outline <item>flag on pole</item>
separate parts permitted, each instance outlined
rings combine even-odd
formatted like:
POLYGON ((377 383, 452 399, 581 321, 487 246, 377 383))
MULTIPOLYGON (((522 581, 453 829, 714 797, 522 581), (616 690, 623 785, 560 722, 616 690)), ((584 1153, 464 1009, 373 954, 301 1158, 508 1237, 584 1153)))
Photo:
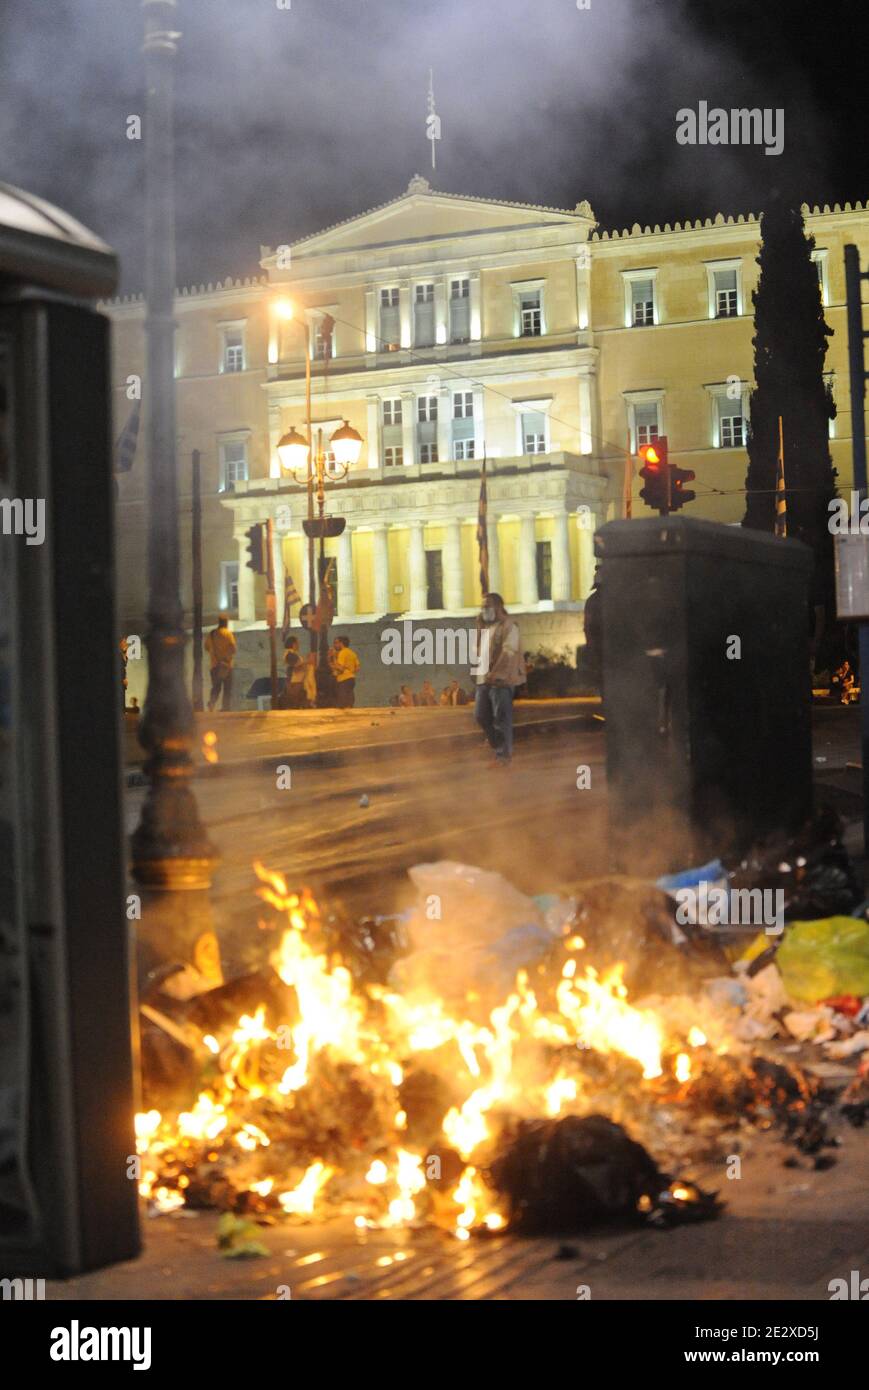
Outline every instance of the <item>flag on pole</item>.
POLYGON ((141 398, 135 400, 127 420, 115 444, 115 473, 123 473, 130 471, 136 454, 141 414, 141 398))
POLYGON ((785 486, 782 417, 779 415, 779 447, 776 480, 775 513, 775 535, 781 537, 787 537, 787 507, 785 486))
POLYGON ((286 642, 290 631, 291 621, 291 610, 293 606, 301 603, 301 597, 290 574, 286 571, 284 581, 284 605, 282 635, 284 642, 286 642))
POLYGON ((433 70, 430 67, 427 106, 426 137, 431 142, 432 170, 436 169, 436 142, 441 139, 441 124, 440 117, 436 114, 433 86, 433 70))
POLYGON ((485 455, 482 463, 477 528, 476 532, 479 557, 479 572, 481 591, 484 596, 489 590, 489 553, 487 523, 487 461, 485 455))

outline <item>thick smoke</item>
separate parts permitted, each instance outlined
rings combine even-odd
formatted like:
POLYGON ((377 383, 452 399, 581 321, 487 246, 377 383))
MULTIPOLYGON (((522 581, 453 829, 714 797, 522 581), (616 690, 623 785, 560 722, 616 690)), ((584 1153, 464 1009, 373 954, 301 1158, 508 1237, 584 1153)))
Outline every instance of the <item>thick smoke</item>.
MULTIPOLYGON (((288 0, 208 0, 179 0, 177 208, 179 284, 255 271, 260 243, 279 244, 400 194, 415 171, 447 191, 570 207, 587 197, 604 225, 650 222, 762 207, 771 185, 797 170, 806 197, 822 197, 819 124, 806 100, 786 101, 802 84, 749 75, 721 44, 699 38, 677 0, 652 5, 639 0, 591 0, 587 10, 565 0, 288 0), (786 106, 785 154, 765 159, 763 150, 678 146, 675 111, 703 100, 722 106, 786 106), (431 66, 442 129, 437 172, 432 174, 425 125, 428 71, 431 66)), ((125 289, 142 284, 143 143, 126 139, 127 116, 144 113, 140 0, 4 0, 0 23, 4 75, 0 96, 4 177, 65 206, 117 247, 122 257, 125 289)))

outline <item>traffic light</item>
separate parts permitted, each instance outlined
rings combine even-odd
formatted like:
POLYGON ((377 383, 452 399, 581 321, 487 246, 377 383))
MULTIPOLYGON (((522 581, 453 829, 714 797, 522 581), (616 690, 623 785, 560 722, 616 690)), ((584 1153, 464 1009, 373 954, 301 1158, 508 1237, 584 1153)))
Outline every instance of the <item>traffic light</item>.
POLYGON ((259 523, 246 530, 248 555, 245 565, 256 573, 263 574, 267 573, 267 559, 265 551, 264 534, 264 523, 259 523))
POLYGON ((668 462, 668 449, 666 437, 662 437, 641 446, 638 451, 644 465, 639 469, 641 477, 645 480, 645 485, 640 494, 642 500, 651 508, 658 511, 663 515, 667 515, 670 509, 670 472, 668 462))
POLYGON ((689 469, 682 469, 671 464, 670 505, 672 511, 677 510, 690 501, 695 500, 696 494, 693 490, 685 490, 685 484, 694 481, 696 476, 694 471, 689 469))

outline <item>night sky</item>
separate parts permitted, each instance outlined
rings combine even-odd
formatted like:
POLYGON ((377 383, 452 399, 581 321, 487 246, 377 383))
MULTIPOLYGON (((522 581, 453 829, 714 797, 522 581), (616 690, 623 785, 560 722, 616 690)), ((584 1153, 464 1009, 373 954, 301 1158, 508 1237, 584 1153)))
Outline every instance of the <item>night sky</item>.
MULTIPOLYGON (((417 171, 442 190, 571 208, 587 197, 603 227, 760 210, 774 186, 799 203, 869 198, 864 61, 866 35, 855 0, 697 0, 593 0, 585 11, 572 0, 295 0, 283 11, 276 0, 179 0, 177 212, 179 285, 257 271, 260 242, 277 245, 395 197, 417 171), (677 109, 711 106, 784 108, 785 145, 781 156, 766 155, 762 147, 680 146, 675 139, 677 109), (424 130, 429 66, 442 127, 435 174, 424 130)), ((122 256, 124 289, 142 285, 143 144, 125 139, 127 116, 144 113, 140 0, 3 0, 0 9, 2 178, 58 202, 112 243, 122 256)))

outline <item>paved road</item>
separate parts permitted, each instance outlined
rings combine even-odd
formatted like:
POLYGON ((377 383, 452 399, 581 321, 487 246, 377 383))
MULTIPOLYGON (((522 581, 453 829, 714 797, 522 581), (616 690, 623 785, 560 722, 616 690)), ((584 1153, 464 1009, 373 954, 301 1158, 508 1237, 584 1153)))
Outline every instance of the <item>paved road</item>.
MULTIPOLYGON (((463 747, 448 746, 433 753, 405 745, 384 750, 377 761, 326 768, 313 762, 294 767, 293 756, 260 763, 244 774, 217 769, 213 777, 196 781, 199 806, 222 860, 214 885, 214 905, 223 920, 249 919, 256 880, 251 866, 255 858, 287 874, 290 883, 308 883, 320 894, 338 893, 380 912, 394 907, 406 891, 406 870, 416 863, 447 857, 497 869, 526 891, 536 892, 606 869, 604 751, 602 733, 571 729, 567 734, 558 730, 521 740, 510 769, 496 766, 480 735, 463 747), (591 786, 577 790, 577 766, 588 766, 591 786), (290 767, 291 787, 278 789, 281 768, 290 767)), ((134 826, 143 792, 128 792, 128 825, 134 826)))
POLYGON ((865 1199, 869 1178, 869 1131, 846 1128, 836 1167, 824 1172, 783 1167, 785 1147, 771 1136, 749 1134, 738 1181, 724 1178, 725 1159, 692 1175, 720 1193, 728 1206, 719 1220, 665 1231, 639 1229, 598 1232, 564 1240, 499 1238, 462 1243, 433 1231, 355 1232, 348 1222, 261 1228, 260 1237, 270 1256, 250 1261, 223 1261, 216 1252, 215 1215, 159 1217, 145 1223, 146 1251, 140 1260, 46 1288, 48 1299, 275 1299, 279 1285, 289 1285, 292 1299, 457 1300, 576 1300, 578 1286, 587 1285, 594 1300, 829 1300, 829 1282, 858 1270, 869 1276, 869 1213, 865 1199))

